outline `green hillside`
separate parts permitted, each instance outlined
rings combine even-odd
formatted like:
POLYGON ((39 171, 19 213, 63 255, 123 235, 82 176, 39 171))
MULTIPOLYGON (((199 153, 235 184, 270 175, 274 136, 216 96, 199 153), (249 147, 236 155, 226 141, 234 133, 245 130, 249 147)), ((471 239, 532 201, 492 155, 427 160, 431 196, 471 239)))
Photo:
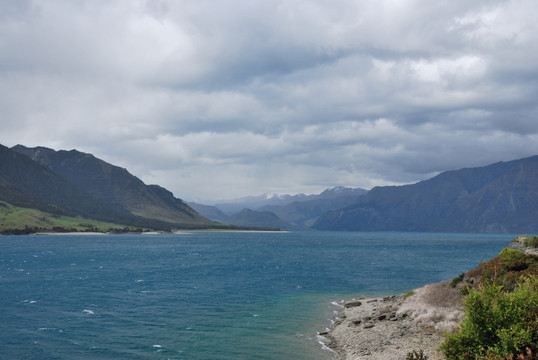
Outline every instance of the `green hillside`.
POLYGON ((21 234, 41 232, 113 232, 136 231, 142 231, 140 229, 123 225, 100 221, 79 217, 68 216, 48 213, 40 210, 20 207, 15 206, 0 200, 0 234, 21 234))

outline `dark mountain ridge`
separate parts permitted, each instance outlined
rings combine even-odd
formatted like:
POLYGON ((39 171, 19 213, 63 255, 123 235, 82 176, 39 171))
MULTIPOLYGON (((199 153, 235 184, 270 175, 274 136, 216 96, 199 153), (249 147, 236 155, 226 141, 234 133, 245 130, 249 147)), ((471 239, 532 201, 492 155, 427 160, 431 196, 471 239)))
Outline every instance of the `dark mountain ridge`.
POLYGON ((24 155, 16 152, 0 144, 0 199, 17 206, 38 209, 49 213, 61 215, 80 215, 100 220, 109 220, 113 218, 126 222, 133 221, 132 215, 123 210, 115 208, 95 198, 73 183, 47 168, 40 165, 24 155))
POLYGON ((159 229, 209 227, 217 224, 203 217, 167 190, 157 185, 147 185, 124 169, 105 162, 91 155, 74 150, 68 151, 57 151, 43 147, 29 148, 18 145, 10 149, 2 146, 0 168, 0 199, 18 206, 34 208, 51 213, 82 216, 94 219, 141 227, 159 229))
POLYGON ((499 162, 485 167, 469 168, 445 172, 433 178, 410 185, 375 187, 353 204, 342 209, 330 211, 319 218, 313 227, 322 230, 373 231, 489 232, 503 232, 507 233, 534 232, 538 231, 538 155, 528 158, 506 162, 499 162))
POLYGON ((201 224, 210 225, 210 221, 203 217, 179 199, 175 198, 171 192, 157 185, 146 185, 141 180, 124 169, 110 164, 92 155, 75 150, 65 151, 57 151, 42 147, 28 148, 18 144, 13 149, 76 184, 87 193, 119 210, 125 210, 135 216, 167 222, 173 224, 201 224))

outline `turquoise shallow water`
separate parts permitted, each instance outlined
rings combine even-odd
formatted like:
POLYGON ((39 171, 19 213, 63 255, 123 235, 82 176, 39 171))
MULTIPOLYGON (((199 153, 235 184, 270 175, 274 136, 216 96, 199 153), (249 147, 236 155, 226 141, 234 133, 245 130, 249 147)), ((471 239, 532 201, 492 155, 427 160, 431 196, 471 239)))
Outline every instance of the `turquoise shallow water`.
POLYGON ((496 255, 515 236, 509 235, 393 233, 224 233, 202 232, 178 235, 36 236, 0 236, 0 359, 40 358, 44 359, 331 359, 331 353, 321 348, 314 334, 328 325, 335 309, 330 302, 362 294, 375 295, 402 293, 425 284, 451 278, 496 255))

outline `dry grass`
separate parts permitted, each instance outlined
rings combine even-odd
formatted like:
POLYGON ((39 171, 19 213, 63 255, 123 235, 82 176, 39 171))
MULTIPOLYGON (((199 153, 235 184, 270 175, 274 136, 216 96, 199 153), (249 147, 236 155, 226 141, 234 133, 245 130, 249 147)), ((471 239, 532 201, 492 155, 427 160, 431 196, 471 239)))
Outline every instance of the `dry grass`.
POLYGON ((415 294, 407 298, 400 307, 397 313, 406 313, 414 319, 426 326, 430 326, 439 331, 452 331, 457 327, 458 321, 464 318, 464 314, 461 309, 462 305, 463 297, 458 290, 450 286, 450 282, 447 281, 439 283, 426 285, 425 287, 414 290, 415 294))

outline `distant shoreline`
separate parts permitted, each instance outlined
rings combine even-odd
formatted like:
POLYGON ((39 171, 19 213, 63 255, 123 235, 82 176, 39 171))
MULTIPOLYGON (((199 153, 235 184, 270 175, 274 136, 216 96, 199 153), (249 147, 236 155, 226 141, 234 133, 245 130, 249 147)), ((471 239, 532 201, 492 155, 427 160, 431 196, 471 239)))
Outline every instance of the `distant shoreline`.
POLYGON ((255 233, 288 233, 288 231, 274 230, 250 230, 228 229, 195 229, 193 230, 181 230, 169 232, 163 231, 130 232, 83 232, 85 231, 77 232, 39 232, 23 235, 34 235, 38 236, 55 235, 67 236, 80 235, 88 236, 111 235, 119 235, 123 234, 138 235, 160 235, 173 234, 182 235, 203 232, 220 232, 255 233))
POLYGON ((37 232, 39 233, 28 234, 31 235, 41 236, 52 235, 67 235, 65 236, 72 235, 84 235, 91 236, 102 235, 106 235, 110 233, 98 232, 37 232))

